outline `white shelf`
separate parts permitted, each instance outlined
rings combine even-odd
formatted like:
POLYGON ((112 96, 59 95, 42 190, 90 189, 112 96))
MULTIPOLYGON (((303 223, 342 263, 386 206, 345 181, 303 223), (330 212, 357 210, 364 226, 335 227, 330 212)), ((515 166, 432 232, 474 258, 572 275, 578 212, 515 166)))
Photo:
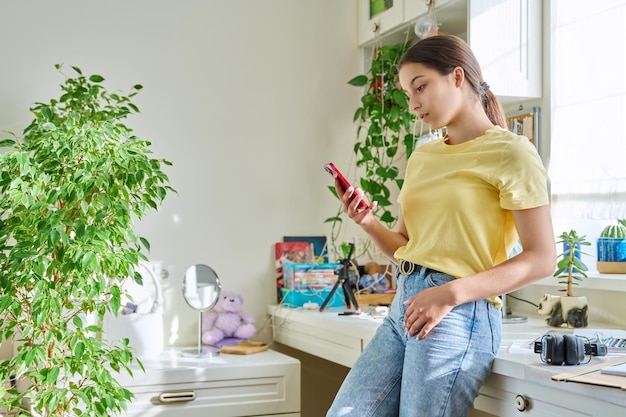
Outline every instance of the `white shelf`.
MULTIPOLYGON (((608 291, 626 292, 626 274, 604 274, 591 270, 587 272, 588 278, 578 282, 578 287, 592 289, 608 291)), ((542 285, 562 288, 563 284, 558 284, 559 279, 551 276, 535 282, 530 285, 542 285)))

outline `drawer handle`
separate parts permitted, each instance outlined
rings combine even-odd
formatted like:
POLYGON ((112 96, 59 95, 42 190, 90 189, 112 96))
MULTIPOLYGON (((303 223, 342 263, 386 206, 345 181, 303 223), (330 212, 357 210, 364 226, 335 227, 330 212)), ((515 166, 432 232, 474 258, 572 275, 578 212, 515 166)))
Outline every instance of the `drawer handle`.
POLYGON ((158 395, 158 401, 162 403, 169 403, 188 402, 192 401, 196 399, 196 393, 193 391, 176 391, 174 392, 163 392, 158 395))
POLYGON ((525 411, 529 406, 530 404, 529 400, 524 396, 520 394, 516 396, 515 401, 515 405, 517 410, 521 412, 525 411))

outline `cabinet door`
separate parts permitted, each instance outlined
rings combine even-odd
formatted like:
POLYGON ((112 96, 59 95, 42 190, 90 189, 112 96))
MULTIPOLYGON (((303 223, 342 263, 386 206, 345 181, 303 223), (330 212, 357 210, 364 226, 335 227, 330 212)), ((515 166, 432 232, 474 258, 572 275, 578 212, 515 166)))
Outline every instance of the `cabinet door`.
POLYGON ((475 409, 486 412, 494 416, 503 417, 592 417, 590 414, 584 414, 574 410, 569 409, 530 397, 493 388, 483 387, 479 395, 475 400, 474 405, 475 409), (518 405, 526 400, 527 405, 518 407, 518 405))
POLYGON ((428 13, 428 4, 433 1, 435 8, 440 7, 440 3, 444 2, 448 2, 450 0, 442 0, 438 1, 434 0, 405 0, 404 11, 404 20, 408 22, 413 20, 419 17, 424 16, 428 13))
MULTIPOLYGON (((542 387, 535 383, 495 374, 491 374, 486 380, 474 402, 474 408, 498 417, 590 417, 594 414, 588 412, 576 403, 577 397, 573 394, 560 391, 550 388, 542 387)), ((611 415, 602 403, 595 402, 588 399, 585 403, 589 404, 589 409, 597 409, 603 415, 611 415)))
POLYGON ((358 0, 358 44, 361 45, 373 40, 375 37, 385 33, 401 24, 404 20, 404 6, 405 0, 358 0))
POLYGON ((462 0, 405 0, 404 11, 404 21, 409 22, 414 21, 418 18, 427 15, 430 3, 433 3, 435 17, 441 30, 446 33, 455 34, 459 33, 459 26, 456 21, 459 19, 459 14, 461 14, 463 29, 460 31, 464 32, 467 23, 466 14, 466 2, 462 0))
POLYGON ((541 97, 542 25, 542 5, 540 0, 469 0, 469 27, 468 40, 482 68, 484 80, 490 85, 492 90, 504 104, 525 99, 541 97))

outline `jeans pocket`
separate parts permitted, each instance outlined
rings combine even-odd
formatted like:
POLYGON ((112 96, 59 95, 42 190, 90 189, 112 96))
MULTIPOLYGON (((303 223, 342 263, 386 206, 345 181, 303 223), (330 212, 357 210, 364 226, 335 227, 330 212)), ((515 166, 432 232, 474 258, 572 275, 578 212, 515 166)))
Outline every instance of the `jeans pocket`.
POLYGON ((445 273, 439 272, 429 273, 425 278, 429 288, 443 285, 455 279, 454 277, 445 273))

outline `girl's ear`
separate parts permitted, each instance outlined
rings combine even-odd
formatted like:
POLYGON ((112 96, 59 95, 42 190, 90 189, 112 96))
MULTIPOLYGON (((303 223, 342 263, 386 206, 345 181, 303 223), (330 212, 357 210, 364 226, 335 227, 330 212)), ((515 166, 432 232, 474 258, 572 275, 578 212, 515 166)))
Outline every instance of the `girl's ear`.
POLYGON ((454 82, 455 86, 459 88, 463 86, 465 80, 465 76, 463 68, 459 66, 458 66, 453 69, 453 70, 451 74, 453 77, 454 82))

